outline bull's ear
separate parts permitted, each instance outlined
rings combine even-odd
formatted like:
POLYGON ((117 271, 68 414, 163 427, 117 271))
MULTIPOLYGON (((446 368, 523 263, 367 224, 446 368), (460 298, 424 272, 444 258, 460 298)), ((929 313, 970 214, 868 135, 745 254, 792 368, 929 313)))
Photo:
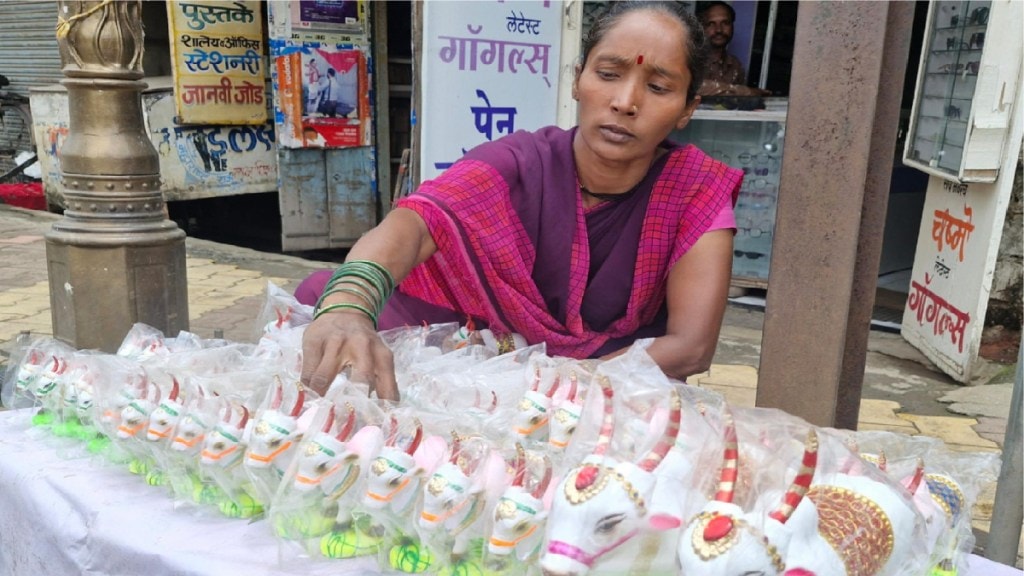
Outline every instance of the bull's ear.
POLYGON ((649 524, 650 528, 656 531, 662 531, 674 529, 680 527, 682 523, 680 518, 666 514, 653 514, 649 519, 649 524))
POLYGON ((544 510, 539 512, 534 516, 534 520, 537 522, 541 522, 545 521, 548 516, 548 510, 544 510))

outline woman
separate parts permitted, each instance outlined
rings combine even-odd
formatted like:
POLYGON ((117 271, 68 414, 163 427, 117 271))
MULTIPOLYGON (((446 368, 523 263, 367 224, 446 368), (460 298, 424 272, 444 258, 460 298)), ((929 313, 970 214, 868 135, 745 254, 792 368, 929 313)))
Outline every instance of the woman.
POLYGON ((667 375, 680 378, 706 370, 714 353, 727 299, 735 224, 732 209, 743 176, 691 146, 679 147, 665 140, 673 130, 684 128, 700 100, 696 92, 705 63, 702 26, 675 2, 618 2, 595 25, 585 41, 581 64, 577 66, 572 96, 579 102, 579 124, 572 131, 549 127, 533 133, 522 131, 472 150, 437 179, 425 182, 352 248, 345 263, 335 273, 317 307, 317 317, 305 332, 302 380, 322 394, 338 372, 346 368, 369 381, 380 398, 398 400, 392 356, 375 331, 395 326, 468 320, 499 334, 519 333, 530 343, 546 342, 549 355, 613 358, 638 338, 655 337, 647 351, 667 375))

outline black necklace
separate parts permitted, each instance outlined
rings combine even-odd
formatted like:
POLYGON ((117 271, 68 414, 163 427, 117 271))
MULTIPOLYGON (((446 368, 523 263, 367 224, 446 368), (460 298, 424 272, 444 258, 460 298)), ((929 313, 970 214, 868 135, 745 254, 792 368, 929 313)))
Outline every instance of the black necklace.
POLYGON ((579 182, 578 181, 581 193, 602 201, 622 201, 627 199, 634 195, 639 189, 643 181, 643 179, 629 190, 621 193, 596 193, 591 191, 579 182))

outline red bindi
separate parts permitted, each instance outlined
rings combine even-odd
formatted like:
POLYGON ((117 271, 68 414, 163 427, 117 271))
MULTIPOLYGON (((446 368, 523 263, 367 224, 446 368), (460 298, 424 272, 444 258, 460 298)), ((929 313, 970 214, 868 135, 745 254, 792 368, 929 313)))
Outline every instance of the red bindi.
POLYGON ((644 57, 642 56, 644 55, 638 55, 637 60, 637 65, 642 65, 644 57))

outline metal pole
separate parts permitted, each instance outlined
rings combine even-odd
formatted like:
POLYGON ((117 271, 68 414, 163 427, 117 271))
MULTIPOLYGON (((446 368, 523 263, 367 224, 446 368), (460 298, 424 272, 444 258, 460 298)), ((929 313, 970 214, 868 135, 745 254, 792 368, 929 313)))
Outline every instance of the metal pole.
POLYGON ((59 1, 58 39, 69 102, 69 133, 61 151, 61 178, 66 212, 46 236, 53 335, 76 347, 115 352, 133 323, 145 323, 173 335, 188 328, 188 318, 184 234, 167 216, 160 188, 159 159, 144 125, 141 104, 143 37, 140 1, 59 1))
POLYGON ((1024 520, 1024 464, 1022 464, 1022 437, 1024 430, 1021 419, 1023 397, 1022 390, 1024 375, 1024 348, 1020 348, 1018 358, 1016 376, 1011 398, 1011 405, 1006 428, 1002 456, 1002 463, 997 485, 990 528, 985 556, 992 561, 1011 566, 1015 566, 1024 520))
POLYGON ((762 89, 766 89, 774 33, 778 9, 778 0, 771 0, 770 5, 766 36, 764 43, 764 47, 758 87, 762 89))

